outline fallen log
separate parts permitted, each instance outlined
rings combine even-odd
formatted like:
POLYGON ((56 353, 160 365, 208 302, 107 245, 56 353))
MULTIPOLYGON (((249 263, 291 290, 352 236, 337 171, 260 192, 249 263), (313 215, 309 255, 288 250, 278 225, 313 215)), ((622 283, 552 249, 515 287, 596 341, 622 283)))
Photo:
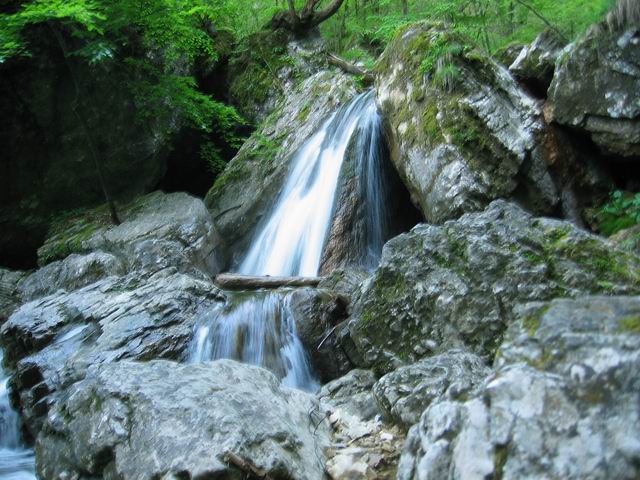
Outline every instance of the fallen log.
POLYGON ((214 282, 219 288, 231 290, 251 290, 264 288, 267 289, 273 289, 281 287, 302 287, 306 286, 317 287, 323 277, 289 277, 267 276, 253 276, 230 273, 216 275, 214 282))
POLYGON ((342 70, 346 73, 354 75, 361 76, 366 83, 371 84, 374 82, 375 78, 374 74, 370 71, 363 68, 357 65, 350 63, 345 60, 330 53, 327 53, 327 59, 329 64, 336 66, 342 70))

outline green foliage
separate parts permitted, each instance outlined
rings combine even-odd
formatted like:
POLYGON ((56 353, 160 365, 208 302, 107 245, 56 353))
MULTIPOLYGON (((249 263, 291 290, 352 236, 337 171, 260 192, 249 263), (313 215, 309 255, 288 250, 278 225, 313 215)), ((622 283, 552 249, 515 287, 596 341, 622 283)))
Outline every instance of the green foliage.
POLYGON ((217 176, 223 172, 228 162, 222 155, 220 148, 215 145, 214 143, 209 141, 202 144, 200 148, 200 158, 207 163, 211 172, 217 176))
POLYGON ((599 222, 599 228, 602 233, 608 236, 615 234, 619 231, 633 226, 640 223, 640 193, 634 194, 617 190, 611 193, 610 200, 598 211, 596 215, 599 222))
POLYGON ((125 72, 124 85, 118 84, 114 88, 127 87, 132 93, 140 113, 138 120, 145 122, 160 116, 170 116, 203 131, 217 130, 220 135, 232 139, 233 133, 242 120, 234 109, 219 102, 201 92, 194 78, 182 73, 199 58, 216 59, 217 54, 214 39, 207 31, 207 25, 215 24, 218 29, 229 26, 227 19, 234 10, 232 1, 183 0, 32 0, 13 13, 0 15, 0 64, 13 57, 34 55, 30 43, 29 29, 36 25, 47 26, 53 43, 57 37, 66 39, 59 46, 65 57, 79 59, 96 68, 107 70, 116 65, 125 72))
POLYGON ((467 37, 472 44, 492 53, 511 43, 529 43, 544 29, 553 28, 569 39, 575 38, 591 24, 601 20, 606 13, 614 5, 614 0, 443 0, 406 0, 406 13, 402 13, 402 1, 393 0, 346 0, 340 12, 322 25, 321 30, 329 41, 331 49, 342 55, 352 49, 367 48, 379 53, 402 27, 419 20, 445 22, 449 28, 467 37))

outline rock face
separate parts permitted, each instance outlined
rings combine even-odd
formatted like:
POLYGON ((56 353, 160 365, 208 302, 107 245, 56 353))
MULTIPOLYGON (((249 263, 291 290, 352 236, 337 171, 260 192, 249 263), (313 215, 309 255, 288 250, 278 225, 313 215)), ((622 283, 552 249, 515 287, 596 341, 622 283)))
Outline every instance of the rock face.
POLYGON ((420 214, 413 205, 407 191, 390 161, 389 152, 384 133, 383 124, 379 112, 369 110, 354 132, 347 148, 341 170, 334 203, 333 220, 324 249, 321 264, 320 275, 326 275, 337 269, 349 268, 353 269, 370 270, 377 266, 383 245, 389 239, 408 230, 421 220, 420 214))
POLYGON ((318 32, 299 39, 294 38, 286 29, 267 29, 244 37, 236 49, 236 55, 231 58, 229 66, 229 91, 230 99, 243 116, 256 124, 260 124, 277 108, 278 104, 296 85, 300 78, 305 78, 328 66, 325 59, 325 44, 318 32))
POLYGON ((340 408, 346 413, 366 421, 373 419, 382 412, 376 402, 373 392, 373 387, 376 382, 376 378, 373 372, 369 370, 354 369, 342 377, 332 381, 324 385, 318 395, 320 400, 331 404, 333 409, 340 408))
MULTIPOLYGON (((46 27, 41 27, 29 35, 30 56, 3 62, 0 66, 0 109, 4 113, 0 122, 0 140, 4 148, 0 166, 0 222, 3 234, 0 238, 0 262, 12 268, 32 268, 35 263, 31 256, 47 232, 49 216, 64 210, 71 210, 104 201, 89 143, 93 142, 103 157, 105 181, 113 198, 126 199, 151 191, 163 176, 172 133, 178 129, 177 115, 154 116, 151 121, 141 122, 132 129, 132 119, 140 114, 133 93, 122 85, 126 84, 127 68, 105 60, 90 66, 73 56, 62 62, 56 40, 46 27), (73 107, 77 106, 91 136, 90 141, 73 107), (75 79, 82 88, 80 95, 76 92, 68 64, 73 68, 75 79)), ((185 75, 184 67, 164 65, 166 69, 185 75)))
POLYGON ((375 385, 373 390, 378 404, 382 407, 389 418, 407 428, 412 426, 418 422, 422 413, 430 404, 445 400, 453 400, 471 394, 490 372, 489 368, 485 364, 480 357, 460 350, 452 350, 443 354, 427 358, 408 366, 400 368, 382 377, 375 385))
POLYGON ((246 250, 252 231, 272 205, 286 176, 292 155, 337 107, 350 99, 356 92, 353 80, 343 74, 334 71, 322 70, 296 85, 263 122, 260 127, 241 148, 237 155, 228 165, 206 196, 205 203, 212 213, 216 225, 227 244, 233 246, 232 251, 235 257, 246 250))
POLYGON ((496 362, 497 372, 487 379, 477 394, 464 401, 444 401, 433 404, 425 411, 419 423, 410 431, 400 464, 398 478, 402 480, 429 478, 482 479, 490 477, 508 479, 545 477, 575 479, 637 478, 640 458, 640 416, 638 411, 640 376, 637 367, 640 357, 640 341, 638 317, 640 301, 639 297, 597 298, 563 299, 529 305, 521 309, 519 320, 510 327, 496 362))
POLYGON ((604 153, 629 158, 640 156, 640 105, 637 100, 640 89, 640 27, 636 26, 620 30, 610 30, 603 26, 593 28, 582 38, 568 47, 559 58, 554 79, 549 90, 550 112, 556 122, 586 133, 604 153))
MULTIPOLYGON (((570 168, 570 175, 565 177, 558 167, 557 140, 546 128, 539 103, 523 91, 507 70, 479 52, 466 50, 463 43, 444 28, 420 23, 406 27, 396 35, 377 65, 376 89, 381 110, 386 122, 392 160, 428 223, 438 223, 455 218, 466 212, 480 210, 496 198, 514 197, 535 212, 547 214, 560 207, 566 210, 565 199, 577 196, 567 193, 583 184, 590 185, 597 174, 585 163, 577 163, 570 168)), ((571 157, 562 156, 561 161, 570 161, 571 157)), ((588 194, 577 202, 590 200, 588 194)))
POLYGON ((204 364, 182 365, 164 361, 154 361, 146 363, 122 362, 90 368, 85 379, 73 386, 52 412, 37 443, 38 473, 44 480, 88 475, 108 479, 133 478, 256 478, 323 479, 324 448, 328 445, 329 436, 327 422, 318 423, 318 405, 311 395, 283 387, 273 374, 265 370, 227 360, 204 364))
POLYGON ((9 270, 0 268, 0 326, 21 303, 21 295, 17 287, 18 283, 28 274, 25 272, 16 272, 9 270))
POLYGON ((556 61, 560 55, 565 43, 557 34, 549 30, 540 34, 531 44, 524 47, 520 52, 516 59, 509 65, 509 70, 515 77, 526 85, 538 96, 544 98, 553 78, 556 61))
POLYGON ((457 221, 446 222, 443 226, 419 225, 409 233, 395 238, 386 245, 381 264, 371 279, 364 283, 349 324, 351 336, 366 365, 372 365, 383 373, 434 352, 441 352, 449 348, 465 346, 474 353, 491 358, 505 329, 513 320, 512 306, 522 302, 591 293, 626 294, 640 291, 640 259, 627 251, 616 249, 612 244, 565 221, 534 217, 515 205, 504 201, 495 201, 482 213, 466 214, 457 221))
POLYGON ((201 201, 184 194, 167 195, 156 193, 142 198, 123 209, 123 224, 109 227, 102 225, 99 211, 88 214, 68 229, 64 224, 47 242, 41 251, 43 261, 69 256, 50 263, 14 284, 14 297, 25 303, 17 308, 15 304, 8 306, 14 311, 0 330, 0 338, 9 364, 15 371, 11 381, 16 402, 21 408, 28 429, 35 437, 48 410, 65 388, 82 377, 90 365, 112 362, 124 359, 147 360, 155 358, 180 359, 184 357, 197 319, 216 306, 223 296, 209 279, 219 254, 219 246, 210 216, 201 201))

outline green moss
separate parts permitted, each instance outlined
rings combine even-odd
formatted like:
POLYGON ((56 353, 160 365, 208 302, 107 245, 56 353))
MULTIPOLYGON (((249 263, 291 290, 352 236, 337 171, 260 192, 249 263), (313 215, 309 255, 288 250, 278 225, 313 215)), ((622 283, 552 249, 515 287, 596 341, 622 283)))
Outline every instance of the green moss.
POLYGON ((547 258, 543 255, 540 254, 529 250, 522 253, 523 257, 529 262, 536 265, 547 263, 547 258))
POLYGON ((436 102, 430 102, 425 109, 422 116, 422 121, 423 131, 427 140, 433 145, 443 141, 443 137, 437 117, 439 111, 436 102))
POLYGON ((522 319, 522 325, 529 335, 533 337, 536 333, 540 326, 542 318, 548 310, 549 310, 550 306, 544 306, 529 314, 522 319))
MULTIPOLYGON (((263 104, 272 95, 279 95, 283 93, 277 74, 284 66, 292 66, 294 62, 287 52, 288 33, 282 30, 273 31, 265 30, 246 37, 237 48, 230 63, 230 76, 231 80, 229 89, 231 97, 243 115, 251 118, 255 106, 263 104)), ((294 68, 294 78, 296 73, 294 68)))
MULTIPOLYGON (((99 228, 112 225, 107 204, 91 209, 85 209, 63 212, 51 220, 51 224, 45 244, 38 251, 38 264, 43 266, 54 261, 63 259, 74 253, 83 253, 86 249, 84 242, 92 237, 99 228)), ((126 207, 121 210, 121 215, 128 209, 126 207)))
POLYGON ((627 333, 640 334, 640 316, 636 315, 637 316, 631 316, 623 318, 619 322, 619 331, 627 333))
POLYGON ((508 447, 501 445, 497 445, 494 449, 494 471, 495 473, 493 477, 494 480, 502 480, 504 473, 504 467, 508 458, 508 447))
POLYGON ((307 119, 311 110, 311 102, 307 101, 303 107, 298 113, 296 117, 296 121, 300 123, 304 123, 307 119))

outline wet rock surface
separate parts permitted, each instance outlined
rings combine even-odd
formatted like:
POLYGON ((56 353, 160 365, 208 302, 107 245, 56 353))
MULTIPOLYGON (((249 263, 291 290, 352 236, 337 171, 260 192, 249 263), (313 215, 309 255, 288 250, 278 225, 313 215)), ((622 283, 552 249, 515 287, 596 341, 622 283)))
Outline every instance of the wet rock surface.
POLYGON ((630 252, 618 249, 604 239, 576 227, 569 222, 533 216, 515 205, 504 201, 494 201, 484 212, 465 215, 458 220, 448 222, 441 226, 419 225, 409 233, 395 238, 385 246, 381 265, 371 278, 364 283, 349 324, 350 334, 366 365, 371 365, 382 374, 428 355, 463 346, 487 359, 491 359, 499 344, 502 334, 514 319, 513 307, 522 302, 597 293, 626 294, 638 292, 640 288, 640 259, 630 252))
POLYGON ((496 372, 488 378, 477 393, 465 401, 444 401, 433 404, 424 412, 418 425, 411 429, 400 462, 398 479, 437 478, 481 479, 490 476, 511 479, 527 477, 577 478, 636 478, 640 453, 638 400, 640 341, 637 322, 640 305, 638 297, 587 297, 574 300, 564 299, 522 307, 518 320, 509 329, 496 361, 496 372))
POLYGON ((323 479, 324 449, 329 441, 329 429, 326 423, 316 424, 318 404, 311 395, 282 386, 275 376, 266 370, 226 360, 202 364, 182 365, 165 361, 154 361, 146 363, 122 362, 89 368, 85 379, 73 386, 50 414, 36 445, 39 475, 44 479, 92 475, 107 479, 130 478, 257 478, 323 479))

